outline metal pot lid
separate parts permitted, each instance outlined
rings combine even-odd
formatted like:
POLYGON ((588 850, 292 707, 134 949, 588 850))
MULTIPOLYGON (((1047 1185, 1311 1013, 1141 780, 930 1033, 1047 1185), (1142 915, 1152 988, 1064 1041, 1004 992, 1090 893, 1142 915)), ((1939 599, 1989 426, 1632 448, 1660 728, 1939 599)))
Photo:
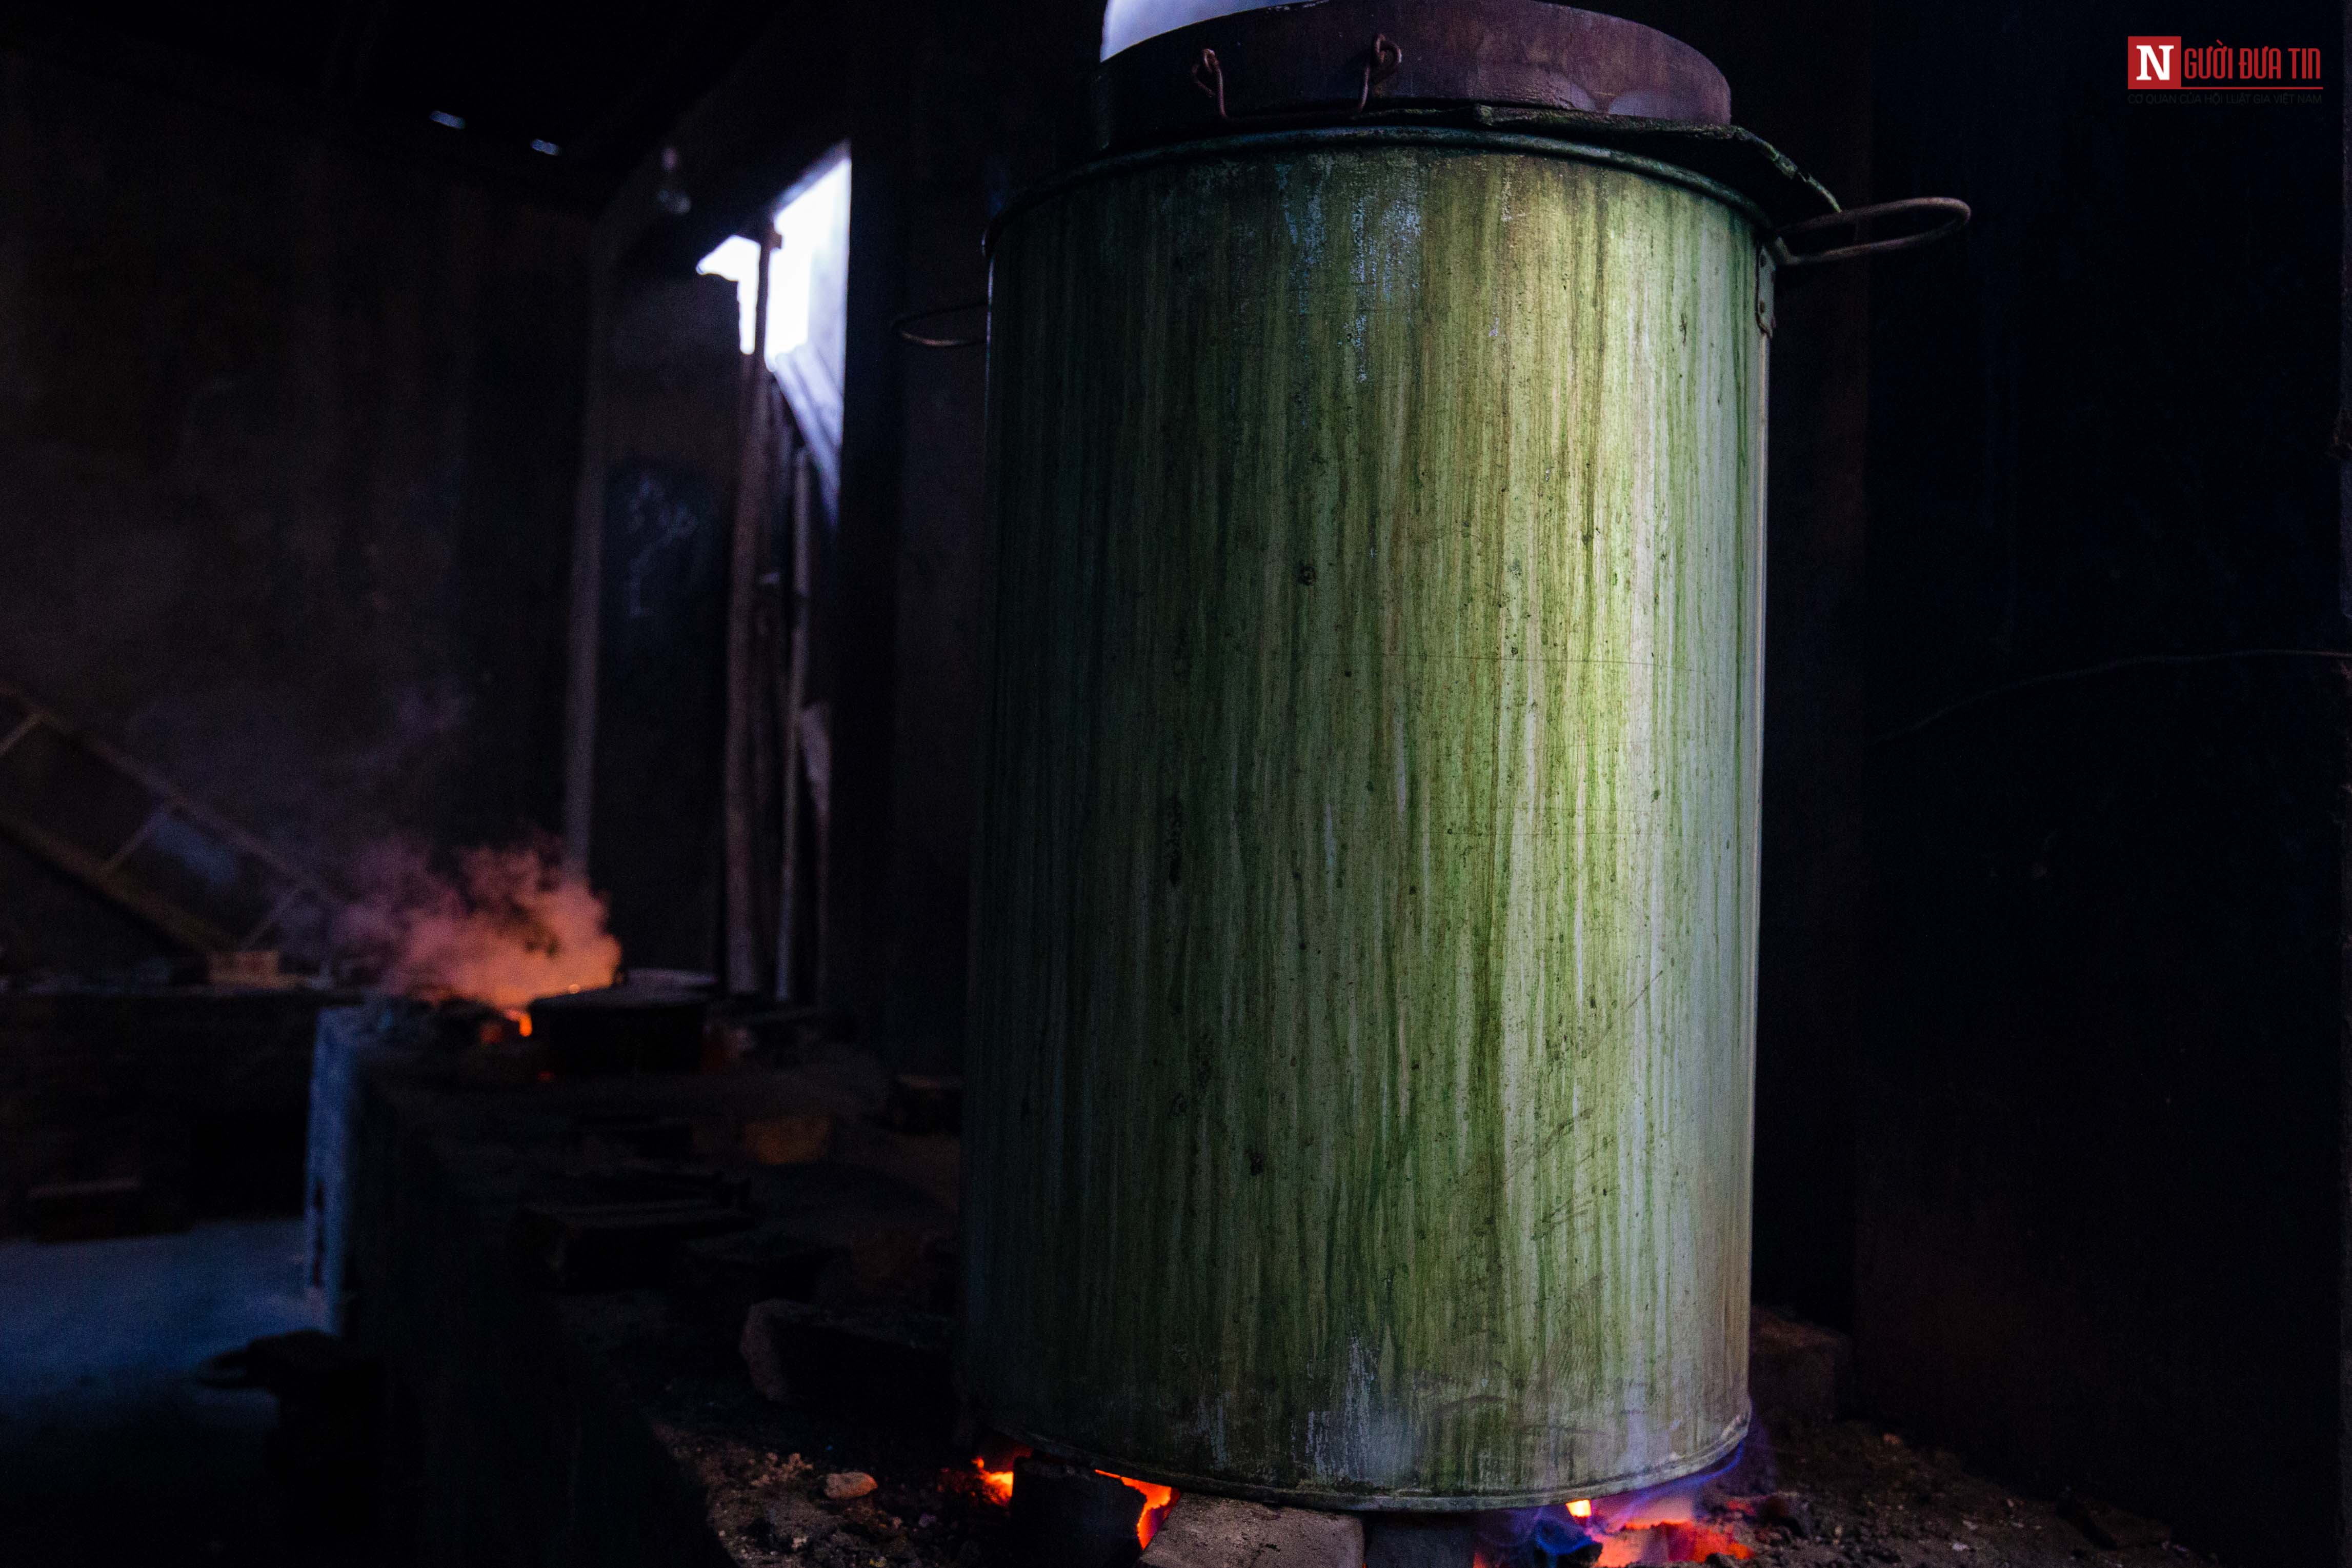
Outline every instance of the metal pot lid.
POLYGON ((1176 142, 1317 126, 1418 124, 1516 132, 1602 147, 1679 165, 1740 193, 1777 225, 1837 211, 1835 198, 1763 141, 1730 124, 1729 87, 1717 68, 1691 46, 1640 24, 1544 0, 1305 0, 1214 17, 1148 38, 1111 57, 1089 78, 1085 152, 1089 160, 1176 142))

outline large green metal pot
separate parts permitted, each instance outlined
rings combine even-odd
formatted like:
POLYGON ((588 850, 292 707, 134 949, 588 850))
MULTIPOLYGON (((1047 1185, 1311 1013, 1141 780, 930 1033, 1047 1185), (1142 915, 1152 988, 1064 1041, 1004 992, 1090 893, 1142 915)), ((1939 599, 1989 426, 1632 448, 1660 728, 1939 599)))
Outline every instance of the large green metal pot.
POLYGON ((1058 183, 1004 222, 993 249, 989 453, 994 565, 967 1142, 967 1378, 992 1426, 1127 1475, 1322 1506, 1477 1509, 1622 1490, 1706 1468, 1745 1433, 1769 279, 1757 209, 1687 169, 1549 137, 1392 125, 1232 137, 1107 160, 1058 183))

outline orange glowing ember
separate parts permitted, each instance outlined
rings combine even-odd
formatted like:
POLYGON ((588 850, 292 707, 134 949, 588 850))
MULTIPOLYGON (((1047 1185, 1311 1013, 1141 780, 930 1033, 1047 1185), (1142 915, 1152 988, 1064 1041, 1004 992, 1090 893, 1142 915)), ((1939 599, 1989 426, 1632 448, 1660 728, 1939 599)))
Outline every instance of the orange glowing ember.
POLYGON ((1576 1500, 1566 1504, 1564 1511, 1601 1545, 1596 1568, 1661 1568, 1664 1565, 1704 1563, 1714 1555, 1740 1562, 1754 1557, 1753 1549, 1730 1531, 1735 1528, 1727 1519, 1721 1527, 1707 1521, 1726 1512, 1737 1517, 1750 1513, 1752 1507, 1736 1499, 1721 1505, 1703 1505, 1702 1491, 1705 1478, 1689 1478, 1657 1488, 1601 1499, 1576 1500))
POLYGON ((1752 1549, 1727 1533, 1706 1525, 1695 1524, 1673 1527, 1668 1538, 1677 1561, 1702 1562, 1717 1554, 1745 1561, 1754 1555, 1752 1549))
POLYGON ((532 1021, 528 1008, 509 1008, 503 1010, 506 1016, 515 1023, 518 1036, 524 1038, 530 1037, 532 1032, 532 1021))
POLYGON ((1717 1552, 1737 1561, 1753 1557, 1752 1549, 1727 1533, 1694 1521, 1671 1520, 1660 1521, 1631 1521, 1604 1536, 1599 1568, 1631 1568, 1637 1564, 1700 1563, 1717 1552))
POLYGON ((1176 1495, 1172 1488, 1123 1477, 1106 1470, 1096 1472, 1108 1476, 1141 1493, 1144 1499, 1143 1510, 1138 1520, 1137 1531, 1140 1544, 1149 1548, 1176 1495))
POLYGON ((982 1458, 975 1458, 972 1463, 981 1479, 983 1493, 988 1500, 1001 1506, 1009 1505, 1013 1492, 1014 1475, 1013 1469, 990 1470, 982 1458))

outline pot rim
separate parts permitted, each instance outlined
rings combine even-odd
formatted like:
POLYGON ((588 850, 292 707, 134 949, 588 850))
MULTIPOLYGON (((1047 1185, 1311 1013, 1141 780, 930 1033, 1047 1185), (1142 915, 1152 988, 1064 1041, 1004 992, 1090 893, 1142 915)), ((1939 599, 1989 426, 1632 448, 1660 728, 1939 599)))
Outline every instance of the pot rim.
POLYGON ((1732 1458, 1754 1426, 1751 1405, 1706 1448, 1664 1463, 1570 1487, 1463 1494, 1339 1492, 1311 1488, 1265 1486, 1201 1475, 1103 1454, 1034 1434, 982 1415, 989 1429, 1050 1457, 1070 1460, 1107 1473, 1172 1487, 1180 1493, 1192 1491, 1270 1503, 1346 1512, 1463 1513, 1534 1508, 1578 1499, 1610 1497, 1702 1475, 1732 1458))
MULTIPOLYGON (((1369 123, 1288 129, 1165 143, 1103 158, 1047 176, 1016 194, 987 226, 982 254, 992 261, 998 243, 1012 222, 1054 199, 1100 180, 1175 163, 1283 153, 1395 147, 1423 147, 1555 158, 1613 167, 1692 190, 1733 210, 1763 237, 1783 223, 1747 191, 1678 163, 1621 147, 1570 138, 1567 132, 1591 128, 1581 122, 1622 119, 1563 112, 1519 115, 1487 114, 1494 125, 1473 127, 1432 123, 1369 123), (1557 127, 1557 132, 1507 127, 1526 124, 1557 127)), ((1654 122, 1639 122, 1646 139, 1670 137, 1677 132, 1706 133, 1691 139, 1726 146, 1750 143, 1781 166, 1779 182, 1784 194, 1813 196, 1802 216, 1839 211, 1833 196, 1759 140, 1735 128, 1691 126, 1662 128, 1654 122)))

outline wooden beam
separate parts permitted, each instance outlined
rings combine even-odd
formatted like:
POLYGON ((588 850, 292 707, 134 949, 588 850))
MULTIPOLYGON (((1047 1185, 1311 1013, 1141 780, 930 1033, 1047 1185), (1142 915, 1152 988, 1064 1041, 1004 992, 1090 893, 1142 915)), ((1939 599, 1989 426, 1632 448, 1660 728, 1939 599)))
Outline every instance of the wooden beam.
POLYGON ((40 858, 104 897, 166 939, 200 953, 236 952, 238 941, 229 932, 178 908, 162 896, 107 865, 97 857, 15 813, 0 810, 0 830, 40 858))
POLYGON ((768 497, 770 399, 773 396, 766 358, 772 267, 778 237, 773 223, 761 224, 751 353, 744 357, 739 474, 730 548, 726 647, 727 709, 723 786, 726 980, 730 994, 747 994, 760 988, 753 857, 753 717, 761 682, 752 665, 753 625, 761 535, 768 497))

